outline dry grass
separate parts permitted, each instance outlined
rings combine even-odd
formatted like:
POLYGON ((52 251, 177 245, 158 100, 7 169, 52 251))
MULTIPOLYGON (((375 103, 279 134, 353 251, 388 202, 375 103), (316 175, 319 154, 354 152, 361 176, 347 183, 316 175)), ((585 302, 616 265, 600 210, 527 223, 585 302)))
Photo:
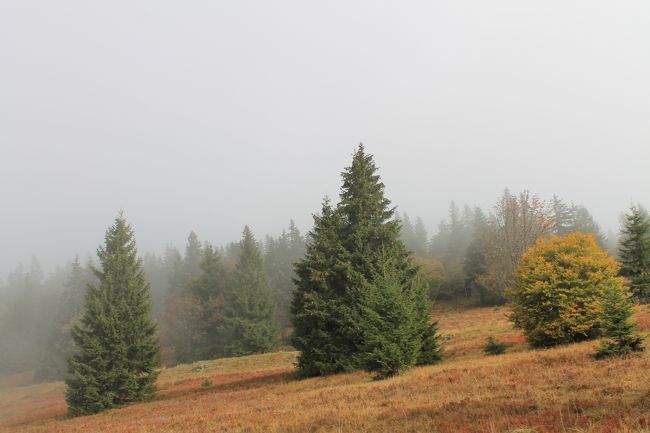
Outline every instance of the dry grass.
MULTIPOLYGON (((304 380, 295 380, 293 364, 296 354, 291 352, 205 362, 206 368, 200 372, 192 371, 196 364, 162 370, 159 382, 159 395, 156 400, 109 411, 95 416, 66 419, 62 383, 0 389, 0 432, 96 433, 175 432, 456 432, 569 432, 582 433, 629 432, 650 433, 650 356, 646 354, 626 359, 595 361, 590 358, 595 342, 538 351, 529 350, 518 332, 513 331, 506 320, 503 309, 447 307, 437 309, 442 334, 453 336, 445 345, 446 360, 439 365, 415 369, 399 377, 383 381, 373 381, 368 374, 358 373, 304 380), (489 334, 512 344, 507 355, 492 357, 483 355, 482 349, 489 334), (207 377, 213 386, 201 386, 207 377)), ((650 310, 646 308, 637 313, 637 321, 645 332, 650 331, 650 310)))

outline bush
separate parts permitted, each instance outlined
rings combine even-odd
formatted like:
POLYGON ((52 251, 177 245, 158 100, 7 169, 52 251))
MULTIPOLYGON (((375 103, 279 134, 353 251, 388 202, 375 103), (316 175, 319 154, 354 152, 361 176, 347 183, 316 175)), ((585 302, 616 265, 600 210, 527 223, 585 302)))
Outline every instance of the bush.
POLYGON ((499 355, 505 353, 507 349, 507 344, 496 341, 493 336, 489 336, 488 341, 486 345, 483 350, 487 355, 499 355))
POLYGON ((620 316, 625 308, 630 308, 623 282, 618 275, 619 265, 598 246, 593 235, 576 232, 563 237, 541 238, 523 254, 517 273, 514 288, 507 292, 510 298, 511 318, 515 325, 523 330, 529 343, 537 347, 546 347, 591 339, 613 333, 614 323, 621 324, 620 316))

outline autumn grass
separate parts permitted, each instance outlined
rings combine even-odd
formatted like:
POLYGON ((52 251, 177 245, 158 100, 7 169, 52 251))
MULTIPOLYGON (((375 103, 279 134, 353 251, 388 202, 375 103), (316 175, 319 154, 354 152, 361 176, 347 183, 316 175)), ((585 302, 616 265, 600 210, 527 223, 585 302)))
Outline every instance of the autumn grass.
MULTIPOLYGON (((62 383, 0 388, 0 433, 54 432, 104 432, 108 433, 163 432, 400 432, 562 432, 585 433, 625 432, 650 433, 650 357, 647 353, 623 359, 595 361, 590 356, 598 342, 591 342, 545 350, 529 350, 519 332, 512 330, 503 308, 470 308, 456 303, 436 306, 435 314, 439 319, 446 357, 440 365, 418 368, 390 380, 374 381, 370 375, 362 372, 297 381, 294 368, 295 352, 287 352, 203 362, 162 370, 158 383, 159 393, 155 400, 105 412, 99 415, 70 419, 66 418, 62 383), (507 354, 487 357, 482 351, 489 335, 510 344, 507 354)), ((650 308, 639 309, 635 318, 644 332, 650 331, 650 308)))

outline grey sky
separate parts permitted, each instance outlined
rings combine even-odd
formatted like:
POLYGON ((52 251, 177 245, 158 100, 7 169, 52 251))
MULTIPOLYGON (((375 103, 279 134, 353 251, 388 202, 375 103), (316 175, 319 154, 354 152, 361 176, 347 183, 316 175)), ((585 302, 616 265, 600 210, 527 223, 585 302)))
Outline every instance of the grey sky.
POLYGON ((490 207, 506 185, 514 192, 527 188, 547 199, 554 193, 585 205, 605 229, 618 227, 618 215, 634 200, 650 205, 650 2, 644 1, 344 1, 69 1, 0 0, 0 274, 36 254, 46 266, 64 262, 75 253, 91 254, 121 207, 135 227, 140 250, 161 250, 168 241, 182 246, 190 229, 216 244, 237 239, 244 223, 251 225, 258 236, 279 232, 292 217, 306 230, 324 195, 337 196, 340 172, 361 140, 375 156, 390 197, 401 210, 423 217, 430 231, 444 215, 451 200, 490 207))

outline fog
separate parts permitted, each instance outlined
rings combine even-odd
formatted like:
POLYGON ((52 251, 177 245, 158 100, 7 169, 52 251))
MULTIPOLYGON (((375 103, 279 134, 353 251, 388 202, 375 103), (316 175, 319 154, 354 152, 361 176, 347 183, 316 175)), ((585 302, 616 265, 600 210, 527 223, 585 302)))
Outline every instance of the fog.
POLYGON ((402 211, 422 217, 431 235, 452 201, 489 208, 506 186, 514 191, 528 189, 546 199, 556 194, 587 207, 604 230, 618 230, 618 217, 633 201, 650 205, 650 3, 643 1, 595 1, 311 2, 111 1, 0 1, 0 276, 36 255, 46 269, 65 262, 75 254, 91 255, 121 208, 134 227, 140 251, 162 251, 167 243, 183 246, 190 229, 217 245, 238 239, 245 223, 259 236, 278 233, 292 217, 305 232, 324 195, 337 197, 340 173, 359 141, 375 156, 390 199, 402 211))

